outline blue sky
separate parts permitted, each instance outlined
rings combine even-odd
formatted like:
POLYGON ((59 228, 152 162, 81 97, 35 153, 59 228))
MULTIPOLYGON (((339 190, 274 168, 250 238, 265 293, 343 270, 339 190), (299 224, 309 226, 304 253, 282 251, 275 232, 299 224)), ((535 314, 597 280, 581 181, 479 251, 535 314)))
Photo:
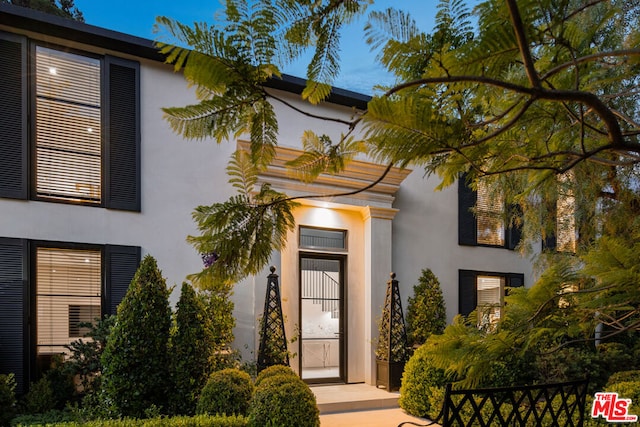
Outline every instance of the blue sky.
MULTIPOLYGON (((152 32, 156 16, 168 16, 186 24, 197 22, 214 23, 216 10, 221 9, 221 0, 75 0, 76 6, 83 12, 86 23, 154 40, 157 36, 152 32)), ((370 94, 372 86, 382 83, 389 84, 394 80, 388 73, 375 63, 375 54, 370 51, 364 40, 362 29, 365 23, 364 19, 354 24, 353 29, 343 34, 342 47, 342 64, 341 73, 335 86, 363 93, 370 94)), ((370 10, 383 10, 391 6, 409 12, 423 30, 428 31, 432 29, 436 12, 437 0, 377 0, 370 10)), ((300 77, 304 77, 306 64, 295 64, 282 71, 300 77)), ((476 4, 477 0, 468 3, 476 4)))

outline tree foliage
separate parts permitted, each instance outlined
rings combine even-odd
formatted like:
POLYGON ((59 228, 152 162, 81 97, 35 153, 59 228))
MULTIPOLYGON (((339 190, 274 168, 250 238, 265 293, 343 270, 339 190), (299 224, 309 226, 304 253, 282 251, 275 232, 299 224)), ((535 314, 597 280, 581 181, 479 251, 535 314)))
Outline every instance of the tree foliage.
MULTIPOLYGON (((356 149, 385 164, 423 169, 441 179, 440 189, 452 185, 465 173, 472 187, 481 179, 504 196, 506 206, 518 206, 506 214, 506 222, 523 227, 522 252, 537 252, 541 239, 546 240, 558 233, 557 203, 570 200, 576 243, 573 253, 546 251, 538 263, 545 273, 532 289, 514 292, 512 309, 492 334, 469 332, 460 321, 451 328, 468 347, 452 346, 468 375, 486 368, 487 354, 512 352, 518 346, 542 354, 594 339, 598 325, 604 325, 601 339, 617 339, 640 328, 640 293, 637 256, 640 239, 640 90, 640 2, 623 0, 484 0, 471 12, 462 0, 440 0, 434 31, 424 33, 407 13, 393 9, 371 13, 365 33, 381 64, 396 76, 396 83, 371 99, 365 111, 346 121, 323 116, 345 131, 336 141, 308 130, 302 137, 305 154, 290 164, 307 182, 322 173, 340 173, 356 149)), ((167 43, 160 47, 198 90, 200 104, 164 110, 174 129, 187 137, 224 139, 248 133, 251 142, 249 158, 258 171, 273 158, 278 120, 266 104, 278 102, 312 117, 318 116, 295 107, 268 90, 266 80, 279 77, 280 68, 310 47, 315 49, 303 98, 315 103, 328 97, 328 87, 339 71, 339 28, 365 12, 368 1, 266 1, 228 0, 226 26, 211 28, 202 24, 190 28, 162 18, 159 23, 194 50, 167 43)), ((202 235, 191 239, 201 252, 216 251, 225 260, 214 267, 216 277, 236 279, 264 268, 272 251, 283 248, 285 232, 293 226, 291 199, 265 186, 251 197, 242 193, 226 202, 198 208, 195 215, 202 235)), ((237 167, 230 176, 238 178, 237 167)))
POLYGON ((84 22, 84 17, 82 13, 75 5, 73 0, 0 0, 0 3, 5 3, 28 8, 55 15, 76 20, 80 22, 84 22))
POLYGON ((171 321, 171 311, 168 300, 170 292, 154 258, 148 254, 142 261, 117 311, 117 320, 109 336, 102 356, 103 370, 102 385, 110 401, 114 402, 123 416, 143 417, 146 410, 152 406, 162 409, 167 407, 170 385, 169 359, 167 350, 171 321))

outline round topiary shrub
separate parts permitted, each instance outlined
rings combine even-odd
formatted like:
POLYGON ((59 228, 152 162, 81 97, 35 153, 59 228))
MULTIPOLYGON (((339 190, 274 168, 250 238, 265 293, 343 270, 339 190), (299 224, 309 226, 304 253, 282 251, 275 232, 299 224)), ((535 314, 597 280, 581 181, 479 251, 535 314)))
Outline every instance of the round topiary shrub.
POLYGON ((253 426, 305 427, 316 427, 320 426, 319 413, 316 403, 315 396, 307 385, 299 377, 284 373, 264 378, 256 388, 250 405, 249 418, 253 426))
POLYGON ((298 378, 298 375, 289 366, 281 365, 273 365, 266 368, 259 373, 256 379, 255 383, 255 387, 258 387, 259 385, 264 379, 278 375, 287 375, 298 378))
POLYGON ((214 372, 209 378, 200 395, 196 409, 196 414, 205 414, 214 415, 218 414, 233 415, 246 415, 248 411, 251 398, 254 388, 251 378, 249 374, 238 369, 233 368, 229 368, 220 371, 214 372))
POLYGON ((446 384, 446 378, 443 370, 435 367, 431 362, 431 358, 426 345, 422 345, 415 352, 406 364, 404 369, 400 391, 399 406, 409 414, 420 417, 435 417, 441 408, 441 404, 435 405, 431 395, 438 395, 437 390, 446 384))

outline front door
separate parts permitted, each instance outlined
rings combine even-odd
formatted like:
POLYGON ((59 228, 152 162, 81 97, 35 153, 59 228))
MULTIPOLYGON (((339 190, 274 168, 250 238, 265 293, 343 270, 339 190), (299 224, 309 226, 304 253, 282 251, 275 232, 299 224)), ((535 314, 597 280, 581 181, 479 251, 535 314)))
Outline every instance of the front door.
POLYGON ((319 254, 301 254, 300 259, 300 326, 300 370, 302 379, 310 383, 335 382, 345 382, 346 374, 345 358, 344 297, 345 293, 344 278, 344 257, 339 255, 319 254))

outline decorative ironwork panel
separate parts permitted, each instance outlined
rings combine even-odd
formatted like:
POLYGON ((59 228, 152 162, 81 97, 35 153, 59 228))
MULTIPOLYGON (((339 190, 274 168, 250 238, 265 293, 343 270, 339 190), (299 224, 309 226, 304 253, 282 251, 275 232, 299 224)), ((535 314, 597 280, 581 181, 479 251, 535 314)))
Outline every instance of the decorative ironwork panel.
POLYGON ((287 341, 285 333, 280 291, 278 281, 278 276, 275 272, 275 266, 270 267, 271 274, 268 276, 267 287, 263 316, 261 320, 261 330, 257 364, 257 368, 258 372, 270 366, 279 364, 289 366, 289 355, 287 347, 287 341))
POLYGON ((419 424, 408 421, 399 425, 431 426, 438 423, 444 427, 455 426, 467 427, 476 426, 483 427, 496 426, 509 427, 544 426, 567 427, 582 427, 584 423, 588 379, 570 382, 513 387, 452 390, 452 384, 447 385, 442 410, 434 420, 426 424, 419 424))
POLYGON ((405 362, 408 357, 408 343, 402 308, 398 282, 395 278, 395 273, 391 273, 391 279, 387 283, 387 288, 385 300, 380 326, 380 334, 376 353, 379 359, 391 362, 405 362))

